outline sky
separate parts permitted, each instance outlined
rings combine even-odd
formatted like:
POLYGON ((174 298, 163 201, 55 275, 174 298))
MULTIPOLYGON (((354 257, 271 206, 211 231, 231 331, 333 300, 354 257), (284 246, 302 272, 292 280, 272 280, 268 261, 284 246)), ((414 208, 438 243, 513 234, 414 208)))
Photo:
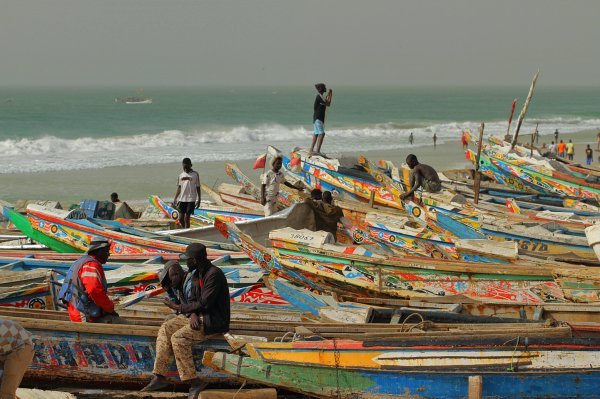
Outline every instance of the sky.
POLYGON ((377 86, 465 86, 528 85, 537 68, 541 70, 540 81, 546 86, 599 86, 600 67, 600 1, 510 0, 493 1, 481 0, 370 0, 221 0, 217 1, 185 0, 72 0, 0 0, 0 86, 169 86, 246 85, 250 86, 309 85, 322 80, 332 85, 377 86))

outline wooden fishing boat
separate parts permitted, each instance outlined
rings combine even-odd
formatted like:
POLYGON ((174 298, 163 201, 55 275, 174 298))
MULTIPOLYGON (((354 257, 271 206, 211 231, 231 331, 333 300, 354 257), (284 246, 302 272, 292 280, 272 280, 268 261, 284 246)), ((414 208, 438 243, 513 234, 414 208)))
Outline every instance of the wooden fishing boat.
POLYGON ((596 271, 581 267, 564 268, 539 265, 530 265, 523 267, 518 265, 482 264, 412 257, 396 258, 384 258, 361 249, 359 253, 355 247, 327 244, 317 247, 285 241, 272 241, 274 250, 270 251, 239 231, 235 225, 216 220, 215 225, 225 236, 229 237, 257 263, 266 268, 282 274, 284 278, 303 284, 314 282, 329 284, 331 291, 340 290, 364 295, 412 298, 421 297, 438 297, 461 295, 485 302, 530 303, 586 301, 591 297, 598 298, 599 290, 582 284, 580 288, 562 287, 553 277, 558 270, 569 276, 576 276, 579 271, 585 270, 591 273, 588 277, 592 286, 600 279, 596 271))
POLYGON ((207 191, 213 200, 217 200, 217 204, 235 206, 239 208, 247 209, 257 211, 264 213, 264 209, 260 202, 260 200, 251 195, 246 193, 244 188, 238 184, 221 183, 215 190, 202 186, 203 191, 207 191))
MULTIPOLYGON (((230 163, 225 163, 225 169, 228 176, 229 176, 241 186, 242 186, 247 193, 259 201, 261 197, 261 192, 259 187, 253 183, 251 179, 246 176, 239 168, 236 164, 230 163)), ((295 203, 301 202, 308 196, 300 194, 297 192, 292 193, 292 192, 282 187, 277 198, 278 209, 280 210, 290 206, 295 203)))
POLYGON ((585 229, 585 232, 589 246, 592 248, 599 261, 600 259, 600 224, 598 225, 591 226, 585 229))
MULTIPOLYGON (((70 219, 68 211, 54 210, 35 205, 29 205, 27 217, 32 229, 52 239, 46 245, 59 252, 66 252, 85 251, 93 236, 100 236, 111 240, 111 253, 122 254, 151 253, 163 253, 168 252, 183 253, 185 249, 193 240, 179 238, 162 235, 131 228, 114 221, 99 221, 103 226, 87 219, 70 219), (58 241, 62 245, 53 245, 58 241)), ((219 256, 235 253, 235 251, 210 248, 212 243, 204 243, 207 247, 209 256, 219 256)), ((217 244, 212 246, 219 248, 223 247, 217 244)))
MULTIPOLYGON (((196 226, 212 224, 214 220, 218 217, 225 220, 235 222, 239 221, 264 217, 264 212, 246 210, 241 212, 239 208, 228 206, 222 207, 204 203, 198 208, 194 209, 194 213, 191 218, 196 221, 196 226)), ((151 195, 149 199, 151 203, 160 209, 169 217, 175 220, 179 219, 179 211, 169 205, 157 196, 151 195)))
POLYGON ((521 371, 570 369, 575 370, 597 369, 599 365, 600 340, 592 338, 583 339, 557 336, 558 331, 553 331, 556 327, 534 328, 523 333, 523 326, 515 327, 515 333, 511 332, 512 327, 505 330, 506 336, 500 339, 482 336, 478 339, 468 340, 452 337, 431 339, 375 340, 366 342, 347 340, 296 341, 288 342, 249 342, 244 349, 252 358, 278 364, 297 364, 312 365, 316 367, 332 367, 378 369, 390 369, 412 371, 428 368, 453 370, 462 369, 473 369, 490 371, 510 368, 521 371))
POLYGON ((374 193, 374 202, 391 207, 399 208, 399 204, 394 199, 393 194, 384 189, 367 173, 361 169, 342 167, 337 160, 328 160, 318 156, 313 156, 309 158, 301 151, 294 151, 292 156, 300 158, 300 168, 301 172, 295 172, 290 158, 284 155, 277 149, 271 146, 268 150, 270 154, 277 154, 283 156, 283 165, 286 172, 299 179, 312 188, 320 188, 324 190, 328 190, 336 194, 342 199, 352 199, 367 202, 370 200, 372 193, 374 193))
MULTIPOLYGON (((566 367, 554 371, 545 370, 523 371, 511 368, 491 371, 465 368, 446 370, 424 365, 416 359, 418 366, 408 369, 411 371, 399 370, 345 367, 335 364, 331 366, 318 366, 297 362, 289 364, 279 364, 222 352, 218 353, 206 351, 202 362, 220 372, 226 372, 239 378, 244 378, 253 382, 295 391, 303 394, 324 398, 352 397, 357 399, 394 398, 437 398, 451 399, 465 398, 469 395, 468 376, 478 375, 483 379, 482 389, 484 397, 505 398, 521 398, 530 396, 533 391, 536 397, 560 398, 565 397, 600 397, 597 392, 597 386, 600 381, 600 373, 590 367, 573 370, 566 367)), ((442 363, 446 359, 440 350, 437 364, 442 363)), ((576 357, 584 359, 583 352, 578 352, 576 357)), ((402 352, 397 353, 391 356, 402 357, 402 352)))

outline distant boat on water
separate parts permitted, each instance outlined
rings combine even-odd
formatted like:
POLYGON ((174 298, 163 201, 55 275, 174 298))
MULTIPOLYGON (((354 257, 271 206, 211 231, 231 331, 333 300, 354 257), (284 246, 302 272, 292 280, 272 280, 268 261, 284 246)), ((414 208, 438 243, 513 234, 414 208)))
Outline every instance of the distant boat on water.
POLYGON ((145 97, 143 95, 144 88, 141 88, 137 90, 136 89, 137 95, 135 96, 126 97, 122 98, 115 98, 115 102, 121 102, 127 104, 150 104, 154 101, 151 98, 145 97))
POLYGON ((154 101, 150 98, 142 97, 126 97, 124 98, 115 98, 115 102, 121 102, 127 104, 150 104, 154 101))

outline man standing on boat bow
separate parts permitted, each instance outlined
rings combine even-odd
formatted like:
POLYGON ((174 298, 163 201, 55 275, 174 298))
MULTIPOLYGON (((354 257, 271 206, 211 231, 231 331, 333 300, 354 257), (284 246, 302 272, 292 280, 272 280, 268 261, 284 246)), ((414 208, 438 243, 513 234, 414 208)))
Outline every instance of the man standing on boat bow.
POLYGON ((436 171, 431 166, 424 164, 420 164, 414 154, 409 154, 406 159, 407 164, 411 170, 410 179, 410 190, 401 195, 401 199, 413 196, 415 191, 420 187, 422 187, 424 191, 434 193, 439 192, 442 188, 440 179, 436 171))
POLYGON ((164 304, 176 312, 177 316, 164 322, 158 332, 156 344, 156 355, 153 372, 154 377, 142 391, 152 391, 164 389, 171 384, 165 376, 169 370, 168 366, 173 355, 176 362, 178 372, 181 380, 190 384, 188 399, 195 399, 207 384, 197 377, 192 350, 195 344, 214 338, 229 331, 230 315, 230 296, 226 278, 222 270, 215 266, 208 260, 205 246, 199 243, 189 244, 181 258, 187 261, 189 273, 185 273, 178 262, 167 262, 159 275, 160 282, 168 291, 170 298, 164 300, 164 304))

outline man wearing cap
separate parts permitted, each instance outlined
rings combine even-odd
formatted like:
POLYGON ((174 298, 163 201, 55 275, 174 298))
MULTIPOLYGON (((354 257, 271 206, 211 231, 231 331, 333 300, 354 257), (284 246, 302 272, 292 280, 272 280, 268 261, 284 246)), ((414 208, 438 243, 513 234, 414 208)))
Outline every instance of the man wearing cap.
POLYGON ((110 242, 104 237, 95 237, 91 241, 87 252, 74 263, 69 270, 59 294, 59 299, 66 303, 70 319, 75 322, 85 322, 106 323, 127 324, 115 311, 115 305, 107 294, 108 286, 102 264, 106 263, 110 255, 110 242))
POLYGON ((330 89, 326 96, 324 95, 327 89, 325 83, 316 83, 315 87, 318 93, 315 99, 313 114, 313 125, 314 133, 311 146, 309 151, 308 156, 312 156, 315 144, 317 145, 316 152, 320 153, 321 148, 325 134, 324 128, 326 108, 331 105, 332 95, 332 90, 330 89))
POLYGON ((183 172, 179 175, 177 189, 174 199, 174 205, 179 209, 179 222, 182 228, 190 228, 190 218, 194 211, 194 208, 199 208, 201 200, 200 181, 198 173, 192 169, 192 164, 190 158, 184 158, 182 162, 183 172))
POLYGON ((186 260, 189 271, 187 276, 178 263, 167 263, 159 276, 161 283, 171 291, 170 295, 177 296, 177 300, 164 299, 164 304, 176 312, 178 316, 163 323, 157 337, 155 362, 153 371, 154 377, 142 391, 152 391, 164 389, 170 385, 166 377, 171 356, 175 357, 178 372, 181 380, 191 384, 188 398, 195 399, 206 385, 197 375, 191 348, 196 344, 213 338, 229 331, 230 313, 230 296, 226 278, 222 270, 215 266, 208 260, 205 246, 199 243, 189 244, 181 258, 186 260))

